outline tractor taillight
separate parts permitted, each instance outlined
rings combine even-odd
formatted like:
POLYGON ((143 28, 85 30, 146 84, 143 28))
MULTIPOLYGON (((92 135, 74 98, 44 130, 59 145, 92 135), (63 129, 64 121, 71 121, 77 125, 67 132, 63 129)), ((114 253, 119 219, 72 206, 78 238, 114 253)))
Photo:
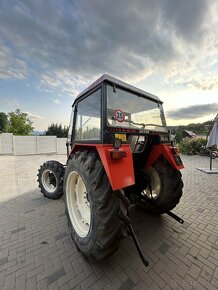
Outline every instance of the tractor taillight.
POLYGON ((171 147, 170 147, 174 155, 175 154, 179 154, 180 152, 178 147, 173 146, 171 147))
POLYGON ((115 160, 117 159, 121 159, 127 157, 127 152, 123 150, 112 150, 114 151, 110 151, 110 157, 115 160))

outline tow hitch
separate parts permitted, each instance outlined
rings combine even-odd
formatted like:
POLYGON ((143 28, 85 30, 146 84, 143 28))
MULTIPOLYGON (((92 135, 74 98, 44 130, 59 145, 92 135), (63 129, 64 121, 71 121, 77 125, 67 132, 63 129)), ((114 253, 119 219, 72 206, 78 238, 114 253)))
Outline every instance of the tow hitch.
MULTIPOLYGON (((139 255, 143 263, 146 267, 150 264, 149 263, 145 256, 139 243, 133 228, 129 216, 130 201, 129 200, 124 194, 122 190, 118 191, 115 191, 114 193, 121 201, 124 207, 124 209, 126 212, 126 214, 125 215, 122 209, 119 213, 119 218, 127 227, 129 235, 131 235, 139 255)), ((170 211, 166 212, 166 214, 167 214, 171 217, 177 221, 182 224, 184 223, 184 220, 179 217, 175 214, 170 211)))
POLYGON ((144 253, 143 253, 140 245, 138 241, 132 226, 131 223, 130 223, 128 227, 130 234, 132 237, 136 247, 139 255, 143 263, 146 267, 150 264, 149 263, 145 257, 144 253))
POLYGON ((165 213, 167 214, 171 217, 177 221, 182 224, 184 223, 184 220, 179 217, 175 214, 170 211, 165 213))
POLYGON ((131 235, 137 250, 140 257, 144 265, 147 267, 149 264, 142 250, 135 233, 131 223, 131 221, 129 217, 129 211, 130 203, 129 201, 122 192, 123 191, 114 191, 115 195, 121 200, 125 210, 126 210, 126 216, 121 209, 119 216, 120 220, 125 224, 127 225, 127 230, 128 228, 129 235, 131 235))

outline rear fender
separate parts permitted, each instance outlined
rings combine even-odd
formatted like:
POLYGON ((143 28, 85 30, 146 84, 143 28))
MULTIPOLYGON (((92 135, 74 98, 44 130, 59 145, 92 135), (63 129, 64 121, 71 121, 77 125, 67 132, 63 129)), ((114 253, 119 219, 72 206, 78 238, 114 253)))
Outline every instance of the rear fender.
POLYGON ((113 190, 121 189, 131 185, 135 184, 135 180, 133 164, 132 153, 129 144, 123 144, 121 149, 126 151, 126 157, 121 159, 113 160, 110 156, 110 152, 114 149, 112 145, 96 144, 75 144, 73 147, 69 157, 74 153, 79 150, 84 150, 88 149, 95 150, 98 152, 111 186, 113 190))
POLYGON ((157 159, 162 155, 175 169, 180 170, 183 168, 184 168, 184 166, 178 154, 175 154, 169 144, 161 144, 157 145, 154 145, 151 152, 147 162, 146 163, 145 169, 146 169, 154 164, 157 159))

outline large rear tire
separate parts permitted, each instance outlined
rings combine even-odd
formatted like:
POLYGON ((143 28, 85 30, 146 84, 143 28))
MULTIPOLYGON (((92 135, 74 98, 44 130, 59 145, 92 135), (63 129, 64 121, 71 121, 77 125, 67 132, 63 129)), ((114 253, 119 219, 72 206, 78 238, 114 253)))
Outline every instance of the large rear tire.
POLYGON ((145 211, 154 214, 160 214, 165 213, 171 210, 176 207, 179 202, 182 195, 183 182, 182 180, 180 171, 175 169, 168 161, 163 158, 159 158, 155 164, 151 167, 146 170, 145 173, 150 181, 150 189, 149 186, 142 190, 141 194, 141 198, 137 199, 136 204, 145 211))
POLYGON ((63 194, 63 182, 64 174, 65 170, 63 165, 57 161, 55 161, 51 160, 46 162, 39 168, 37 176, 38 176, 38 185, 40 189, 44 196, 50 199, 56 199, 60 198, 63 194))
POLYGON ((122 237, 121 230, 121 223, 118 217, 118 214, 120 210, 120 200, 114 195, 107 176, 98 154, 93 151, 77 151, 69 162, 65 172, 64 185, 64 196, 66 213, 71 234, 79 250, 91 261, 97 261, 105 258, 118 249, 120 241, 122 237))

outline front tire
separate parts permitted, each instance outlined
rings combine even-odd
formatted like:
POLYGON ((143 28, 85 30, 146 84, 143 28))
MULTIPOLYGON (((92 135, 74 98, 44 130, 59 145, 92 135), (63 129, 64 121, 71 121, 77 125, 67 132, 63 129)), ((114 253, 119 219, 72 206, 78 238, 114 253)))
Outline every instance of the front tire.
POLYGON ((37 176, 38 176, 38 185, 40 189, 44 196, 50 199, 56 199, 60 198, 63 194, 63 182, 64 174, 65 170, 63 164, 62 164, 57 161, 55 161, 51 160, 46 162, 39 168, 37 176))
POLYGON ((160 214, 165 213, 175 208, 179 201, 182 195, 183 182, 182 180, 180 171, 175 169, 168 161, 163 158, 159 158, 155 164, 151 167, 146 170, 145 173, 148 177, 148 181, 150 178, 150 189, 149 186, 142 190, 140 194, 141 198, 138 199, 136 203, 140 208, 149 213, 154 214, 160 214))
POLYGON ((114 195, 107 176, 100 159, 95 151, 77 151, 69 162, 66 171, 64 181, 64 196, 66 213, 71 234, 79 250, 91 261, 96 261, 104 259, 118 249, 120 241, 122 237, 121 230, 121 223, 118 217, 118 214, 120 210, 120 200, 114 195))

